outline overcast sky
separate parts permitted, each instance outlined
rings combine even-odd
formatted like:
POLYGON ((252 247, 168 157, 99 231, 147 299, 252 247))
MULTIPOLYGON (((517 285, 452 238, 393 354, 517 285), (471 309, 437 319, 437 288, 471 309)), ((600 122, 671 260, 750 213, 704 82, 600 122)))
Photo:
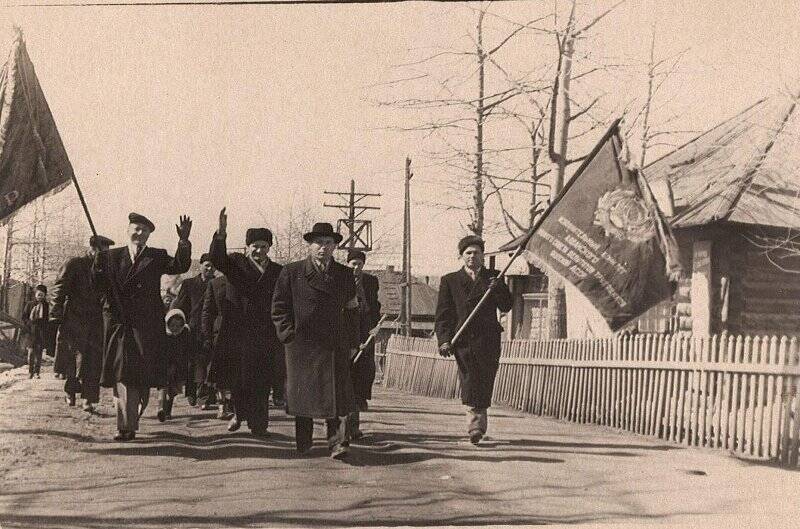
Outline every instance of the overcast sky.
MULTIPOLYGON (((128 211, 134 210, 149 216, 159 226, 151 242, 171 249, 175 243, 174 223, 183 212, 195 218, 193 238, 199 252, 208 245, 220 207, 228 206, 233 243, 242 238, 247 226, 260 225, 291 205, 309 204, 326 220, 335 222, 338 212, 321 208, 324 190, 347 190, 351 177, 359 190, 384 194, 371 203, 383 209, 371 216, 383 250, 376 263, 398 262, 402 227, 403 164, 406 154, 415 160, 414 267, 418 274, 439 274, 455 268, 455 241, 466 233, 464 214, 427 205, 440 190, 435 169, 426 170, 422 137, 380 129, 405 118, 400 112, 376 108, 368 87, 393 79, 392 65, 405 61, 411 48, 449 45, 472 28, 475 14, 462 5, 413 2, 404 4, 299 6, 79 7, 6 8, 0 11, 0 41, 7 50, 13 24, 21 25, 37 73, 99 229, 122 241, 128 211)), ((748 1, 652 1, 627 3, 605 20, 593 45, 606 56, 645 58, 651 24, 655 22, 664 55, 687 49, 679 84, 669 93, 675 106, 685 112, 686 129, 705 129, 787 84, 800 69, 797 50, 800 34, 796 2, 788 0, 759 4, 748 1)), ((499 3, 494 9, 503 16, 524 20, 543 5, 538 2, 499 3)), ((513 60, 523 63, 537 51, 520 48, 513 60)), ((503 243, 507 236, 495 234, 490 246, 503 243)))

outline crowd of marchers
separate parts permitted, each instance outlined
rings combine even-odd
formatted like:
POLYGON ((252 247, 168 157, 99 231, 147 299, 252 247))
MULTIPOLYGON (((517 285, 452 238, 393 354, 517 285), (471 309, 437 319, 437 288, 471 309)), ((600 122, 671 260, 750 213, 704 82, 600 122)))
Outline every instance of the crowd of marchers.
MULTIPOLYGON (((108 237, 92 235, 86 255, 66 261, 49 293, 44 285, 36 288, 34 299, 24 308, 30 376, 38 378, 48 325, 57 325, 54 372, 64 380, 65 402, 74 407, 79 393, 84 411, 92 414, 99 402, 101 387, 113 389, 118 442, 134 441, 153 389, 158 390, 157 419, 162 422, 171 420, 174 399, 183 392, 189 405, 216 411, 232 433, 245 424, 255 437, 269 438, 270 405, 294 418, 296 452, 307 455, 313 444, 314 419, 325 420, 329 453, 336 460, 347 456, 351 443, 362 437, 360 414, 368 409, 375 373, 374 336, 380 315, 377 278, 363 271, 366 254, 349 250, 346 265, 335 261, 334 254, 343 237, 328 223, 316 223, 305 235, 307 257, 282 266, 269 258, 274 234, 264 227, 247 229, 243 253, 227 251, 227 213, 223 208, 207 252, 200 257, 200 273, 183 281, 177 296, 166 306, 161 297, 161 276, 185 274, 191 266, 191 218, 182 216, 176 226, 178 242, 175 254, 147 245, 156 226, 142 214, 129 214, 126 244, 117 247, 108 237)), ((442 278, 436 314, 436 332, 441 357, 455 357, 467 412, 467 432, 471 443, 478 444, 487 431, 487 413, 499 363, 501 330, 496 313, 511 309, 511 295, 497 272, 483 267, 484 241, 468 235, 456 247, 464 266, 442 278), (484 303, 469 317, 484 296, 484 303)))

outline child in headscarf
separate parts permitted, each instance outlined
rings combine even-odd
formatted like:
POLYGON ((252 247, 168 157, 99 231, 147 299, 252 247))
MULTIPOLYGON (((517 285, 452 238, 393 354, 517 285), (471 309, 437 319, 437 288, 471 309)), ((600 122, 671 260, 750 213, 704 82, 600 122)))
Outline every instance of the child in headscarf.
POLYGON ((186 380, 188 360, 190 345, 190 334, 185 315, 180 309, 172 309, 166 314, 165 319, 167 339, 167 386, 159 388, 159 407, 157 416, 160 423, 170 418, 175 395, 179 394, 182 390, 182 386, 186 380))

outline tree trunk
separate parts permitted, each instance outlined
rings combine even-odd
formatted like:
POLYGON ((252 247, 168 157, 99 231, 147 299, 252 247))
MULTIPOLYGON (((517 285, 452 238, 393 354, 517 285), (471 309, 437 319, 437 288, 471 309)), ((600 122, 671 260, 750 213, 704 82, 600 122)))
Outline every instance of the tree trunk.
MULTIPOLYGON (((568 139, 571 116, 570 91, 572 59, 574 51, 574 37, 568 33, 563 50, 562 64, 558 105, 560 122, 558 128, 558 156, 556 166, 556 173, 551 195, 551 201, 559 194, 564 185, 568 154, 568 139)), ((565 289, 562 281, 549 275, 548 280, 548 322, 550 339, 567 338, 567 319, 565 289)), ((570 26, 568 32, 573 31, 570 26)))
POLYGON ((479 87, 476 109, 476 142, 474 188, 473 198, 474 216, 471 231, 481 238, 484 226, 483 165, 483 130, 485 115, 484 99, 485 95, 485 55, 482 43, 482 27, 484 12, 480 11, 478 15, 477 34, 477 54, 479 74, 478 79, 479 87))

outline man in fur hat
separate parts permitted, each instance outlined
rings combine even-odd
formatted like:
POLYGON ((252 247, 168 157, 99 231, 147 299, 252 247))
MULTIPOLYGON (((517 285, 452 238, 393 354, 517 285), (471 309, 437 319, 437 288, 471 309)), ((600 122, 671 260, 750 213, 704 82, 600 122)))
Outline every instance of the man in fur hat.
POLYGON ((75 406, 76 394, 80 392, 83 402, 82 410, 91 413, 99 400, 100 376, 102 364, 103 340, 103 293, 92 280, 92 266, 95 256, 99 252, 106 251, 116 243, 107 237, 92 235, 89 240, 89 248, 85 256, 72 258, 63 265, 52 288, 50 318, 58 327, 56 346, 55 364, 66 374, 65 390, 67 403, 71 406, 75 406))
POLYGON ((227 217, 224 207, 220 213, 218 230, 213 237, 209 252, 212 263, 227 278, 226 295, 238 307, 236 320, 226 322, 233 327, 228 328, 223 336, 221 330, 215 347, 225 350, 229 357, 225 363, 227 373, 215 373, 216 378, 222 377, 222 386, 231 388, 234 414, 227 430, 236 432, 245 420, 252 433, 257 436, 266 436, 269 418, 268 411, 268 395, 275 376, 271 373, 272 357, 282 354, 284 348, 277 338, 275 329, 270 319, 270 310, 273 291, 282 266, 270 260, 268 254, 273 242, 272 232, 266 228, 249 228, 246 233, 246 253, 227 253, 226 241, 227 231, 227 217))
POLYGON ((441 357, 454 355, 457 363, 463 404, 467 406, 468 430, 470 441, 477 445, 486 433, 488 424, 487 410, 490 406, 496 374, 499 367, 501 328, 497 318, 497 311, 507 312, 512 307, 512 296, 502 279, 497 279, 498 271, 484 268, 484 241, 476 236, 466 236, 458 242, 458 249, 463 265, 458 271, 442 276, 435 318, 435 328, 441 357), (453 337, 488 289, 491 294, 455 344, 452 343, 453 337))
POLYGON ((332 458, 343 459, 348 453, 349 439, 346 423, 340 419, 355 410, 352 383, 350 377, 350 362, 359 346, 356 286, 351 269, 334 261, 332 254, 343 237, 334 231, 330 223, 317 223, 304 237, 308 244, 308 258, 285 265, 276 285, 272 306, 272 317, 280 339, 286 347, 287 382, 286 387, 287 413, 295 416, 296 447, 299 454, 305 454, 311 449, 313 440, 313 418, 326 419, 328 446, 332 458))
POLYGON ((189 217, 182 216, 176 228, 179 240, 175 257, 169 256, 166 250, 149 247, 146 242, 156 227, 148 218, 132 212, 129 216, 128 242, 126 246, 96 253, 93 269, 93 278, 104 291, 104 354, 101 376, 101 386, 114 388, 118 433, 113 439, 120 441, 134 440, 139 423, 139 417, 149 401, 149 389, 167 384, 166 335, 164 323, 165 308, 161 296, 161 276, 184 274, 191 266, 191 244, 189 240, 192 223, 189 217))

